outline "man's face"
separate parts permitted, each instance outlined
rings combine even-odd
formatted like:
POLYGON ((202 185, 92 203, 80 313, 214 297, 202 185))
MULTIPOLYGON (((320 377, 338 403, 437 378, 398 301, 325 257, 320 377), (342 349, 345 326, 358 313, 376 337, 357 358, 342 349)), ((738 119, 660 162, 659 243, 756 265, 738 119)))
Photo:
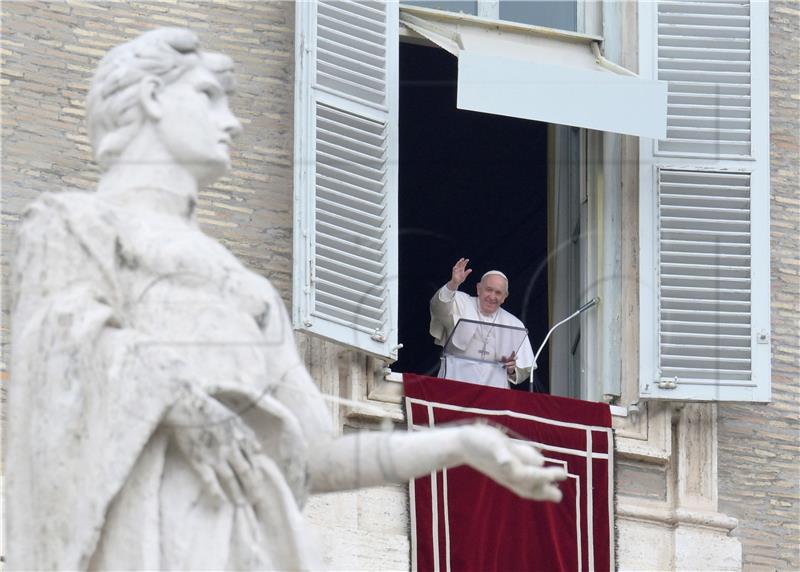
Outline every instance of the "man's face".
POLYGON ((480 309, 485 314, 490 314, 495 312, 504 302, 507 296, 507 284, 505 279, 498 275, 488 275, 477 286, 477 291, 480 309))
POLYGON ((167 150, 176 162, 188 168, 202 184, 208 184, 224 174, 230 166, 229 147, 233 138, 241 132, 241 125, 229 108, 227 95, 212 72, 198 65, 184 74, 179 80, 168 85, 160 90, 157 97, 162 109, 162 114, 157 124, 157 129, 167 150))

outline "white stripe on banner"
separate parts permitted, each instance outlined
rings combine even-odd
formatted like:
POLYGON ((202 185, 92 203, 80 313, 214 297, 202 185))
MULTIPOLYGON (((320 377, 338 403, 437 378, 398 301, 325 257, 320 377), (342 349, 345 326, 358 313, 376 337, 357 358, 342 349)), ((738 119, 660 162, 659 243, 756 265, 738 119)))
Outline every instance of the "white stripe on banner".
POLYGON ((575 474, 569 473, 568 468, 568 463, 564 460, 545 457, 543 458, 550 463, 560 465, 565 469, 568 478, 575 480, 575 489, 576 533, 576 539, 577 561, 578 565, 577 572, 582 572, 582 542, 581 529, 580 486, 580 476, 575 474))
POLYGON ((456 411, 494 415, 503 415, 545 423, 551 425, 582 430, 588 428, 598 431, 609 432, 611 428, 569 422, 565 422, 509 410, 489 409, 459 406, 450 404, 429 401, 416 398, 407 397, 407 402, 427 406, 434 406, 441 409, 456 411))
POLYGON ((613 433, 608 434, 607 449, 609 453, 607 465, 608 496, 607 503, 608 503, 609 527, 610 546, 609 553, 609 570, 615 570, 615 552, 614 548, 615 526, 615 514, 614 495, 613 491, 614 481, 613 471, 614 465, 614 450, 613 433))
POLYGON ((593 460, 592 455, 593 451, 592 436, 592 431, 587 428, 586 433, 587 461, 586 466, 587 488, 587 531, 588 553, 588 563, 590 572, 595 570, 594 562, 593 527, 593 460))
MULTIPOLYGON (((438 490, 436 472, 431 472, 431 496, 433 505, 432 508, 432 525, 433 547, 434 572, 440 572, 439 552, 438 521, 438 490)), ((431 428, 435 427, 433 408, 432 404, 428 402, 428 415, 429 425, 431 428)))
MULTIPOLYGON (((593 460, 607 460, 608 485, 607 490, 608 500, 610 569, 614 570, 613 453, 612 428, 559 421, 509 410, 494 410, 441 403, 406 397, 406 407, 408 414, 408 427, 412 430, 426 430, 435 426, 434 417, 434 408, 493 416, 504 416, 538 422, 549 425, 584 430, 586 434, 586 450, 571 449, 532 441, 523 441, 534 445, 543 451, 550 451, 578 457, 586 458, 587 494, 587 535, 589 572, 594 571, 593 504, 593 460), (413 424, 412 403, 427 407, 429 423, 427 427, 413 424), (593 430, 605 434, 608 453, 597 453, 593 451, 593 430)), ((433 533, 434 567, 435 572, 440 572, 438 540, 438 491, 435 473, 431 473, 431 502, 433 533)), ((576 480, 576 525, 578 564, 578 571, 582 572, 582 548, 580 476, 568 473, 568 477, 576 480)), ((447 572, 451 572, 449 519, 446 470, 443 470, 443 490, 446 562, 447 572)), ((412 542, 412 571, 417 572, 417 551, 416 542, 412 542)), ((416 539, 416 527, 415 512, 412 508, 411 524, 412 528, 412 539, 416 539)), ((415 506, 414 489, 412 480, 410 503, 411 508, 415 506)), ((551 462, 561 464, 567 469, 567 462, 544 457, 551 462)))
MULTIPOLYGON (((410 511, 411 545, 411 572, 418 572, 417 555, 417 544, 416 540, 417 536, 416 511, 414 507, 416 506, 415 483, 415 479, 409 480, 409 503, 410 511)), ((408 427, 413 428, 414 426, 412 409, 410 399, 406 397, 406 410, 408 427)))
MULTIPOLYGON (((587 458, 588 456, 586 451, 582 450, 566 448, 539 442, 532 440, 524 440, 515 438, 511 438, 512 440, 534 446, 542 450, 557 452, 579 457, 587 458)), ((591 456, 595 459, 600 459, 602 460, 610 458, 607 453, 600 453, 594 452, 591 456)), ((413 425, 410 429, 417 431, 424 431, 429 430, 430 427, 417 425, 413 425)))
MULTIPOLYGON (((574 478, 576 482, 575 484, 576 494, 575 498, 576 506, 576 535, 578 572, 582 572, 582 545, 581 522, 581 508, 580 479, 579 475, 572 475, 568 473, 568 475, 574 478)), ((591 488, 591 482, 587 483, 587 488, 591 488)))
POLYGON ((446 568, 447 572, 451 572, 451 557, 450 538, 449 515, 449 511, 448 509, 449 503, 447 481, 447 470, 446 468, 442 470, 443 478, 443 500, 445 535, 445 550, 446 568))

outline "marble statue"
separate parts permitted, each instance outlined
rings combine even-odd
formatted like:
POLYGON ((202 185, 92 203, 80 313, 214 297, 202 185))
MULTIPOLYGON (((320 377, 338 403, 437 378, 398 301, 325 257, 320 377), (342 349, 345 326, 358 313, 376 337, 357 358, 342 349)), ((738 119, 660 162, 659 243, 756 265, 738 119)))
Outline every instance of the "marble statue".
POLYGON ((45 193, 26 210, 20 226, 13 274, 12 373, 9 384, 6 453, 7 564, 10 569, 318 569, 321 562, 306 535, 301 511, 308 494, 407 481, 442 467, 469 464, 525 498, 559 501, 562 469, 543 466, 542 456, 531 446, 511 440, 489 425, 467 425, 415 433, 367 432, 335 437, 324 401, 299 358, 285 307, 269 280, 246 269, 228 250, 200 230, 194 213, 198 189, 213 182, 230 167, 229 147, 242 127, 227 105, 233 86, 233 62, 224 55, 201 51, 195 34, 182 28, 153 30, 110 51, 99 64, 86 102, 90 137, 102 175, 96 192, 45 193))

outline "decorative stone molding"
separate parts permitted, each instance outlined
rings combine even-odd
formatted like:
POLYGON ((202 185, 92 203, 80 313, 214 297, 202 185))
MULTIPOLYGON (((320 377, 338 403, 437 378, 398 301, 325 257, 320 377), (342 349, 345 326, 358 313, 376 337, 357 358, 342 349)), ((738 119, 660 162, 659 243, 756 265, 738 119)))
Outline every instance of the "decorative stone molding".
POLYGON ((738 520, 719 512, 717 502, 717 437, 716 404, 676 404, 649 402, 645 407, 646 415, 639 415, 640 419, 621 418, 616 421, 620 428, 616 445, 619 462, 630 459, 644 466, 661 465, 666 469, 664 502, 624 493, 624 488, 619 482, 616 520, 619 531, 618 548, 620 569, 727 570, 741 570, 742 555, 741 544, 731 533, 738 525, 738 520), (641 550, 642 540, 652 539, 651 550, 641 550))

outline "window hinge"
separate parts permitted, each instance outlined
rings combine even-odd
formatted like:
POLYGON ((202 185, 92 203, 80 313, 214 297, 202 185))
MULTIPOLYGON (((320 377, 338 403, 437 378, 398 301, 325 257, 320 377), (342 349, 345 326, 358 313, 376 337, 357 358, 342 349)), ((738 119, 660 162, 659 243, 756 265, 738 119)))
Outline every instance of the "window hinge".
POLYGON ((667 389, 669 390, 676 389, 678 385, 678 378, 676 375, 673 379, 669 380, 660 380, 657 384, 660 389, 667 389))
POLYGON ((386 341, 386 338, 383 332, 379 330, 375 330, 375 332, 371 335, 371 339, 378 342, 382 343, 386 341))

